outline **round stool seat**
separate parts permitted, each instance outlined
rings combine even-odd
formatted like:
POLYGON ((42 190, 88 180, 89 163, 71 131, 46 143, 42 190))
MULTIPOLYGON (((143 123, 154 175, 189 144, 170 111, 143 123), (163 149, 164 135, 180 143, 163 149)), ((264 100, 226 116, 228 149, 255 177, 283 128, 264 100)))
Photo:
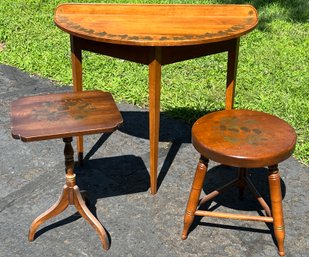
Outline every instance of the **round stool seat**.
POLYGON ((192 129, 192 144, 201 155, 216 162, 236 167, 251 168, 269 166, 277 164, 291 156, 296 144, 296 134, 294 130, 289 124, 275 116, 261 112, 246 110, 224 110, 205 115, 195 122, 192 129))

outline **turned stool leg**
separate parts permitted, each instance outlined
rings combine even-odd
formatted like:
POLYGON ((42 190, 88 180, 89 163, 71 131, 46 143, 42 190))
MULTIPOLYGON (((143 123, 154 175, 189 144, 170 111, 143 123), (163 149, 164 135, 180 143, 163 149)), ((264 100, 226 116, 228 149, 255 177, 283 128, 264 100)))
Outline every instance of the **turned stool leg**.
POLYGON ((244 199, 244 191, 246 184, 245 177, 247 174, 247 169, 245 168, 239 168, 238 173, 238 179, 239 177, 238 186, 237 184, 239 191, 239 198, 240 200, 244 199))
POLYGON ((35 233, 38 227, 43 223, 49 219, 59 214, 66 209, 68 205, 74 205, 83 218, 87 220, 97 232, 100 238, 102 245, 105 250, 109 250, 109 240, 106 232, 102 225, 88 209, 77 185, 76 184, 76 176, 73 169, 74 165, 74 152, 71 144, 72 140, 72 137, 62 139, 65 143, 64 153, 65 157, 66 181, 66 185, 64 186, 62 194, 58 201, 48 210, 42 214, 32 222, 29 232, 29 240, 32 241, 34 240, 35 233))
POLYGON ((184 226, 182 234, 182 238, 184 241, 187 237, 188 231, 190 227, 193 222, 196 210, 198 205, 199 199, 204 182, 204 181, 208 166, 208 161, 210 161, 202 156, 201 156, 198 163, 190 194, 186 210, 184 218, 184 226))
POLYGON ((280 180, 280 176, 278 168, 278 165, 274 165, 269 167, 269 174, 268 176, 270 191, 271 207, 273 219, 273 225, 275 237, 277 241, 279 254, 281 256, 285 256, 284 245, 285 232, 283 215, 282 200, 281 185, 280 180))

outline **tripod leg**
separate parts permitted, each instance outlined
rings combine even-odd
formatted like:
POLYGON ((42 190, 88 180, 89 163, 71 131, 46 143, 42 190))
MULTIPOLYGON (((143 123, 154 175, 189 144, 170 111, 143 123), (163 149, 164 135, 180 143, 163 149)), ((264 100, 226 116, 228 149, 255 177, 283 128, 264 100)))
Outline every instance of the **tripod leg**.
POLYGON ((106 232, 102 225, 90 211, 87 207, 85 203, 79 190, 78 186, 74 186, 73 188, 74 192, 74 204, 76 208, 83 218, 89 222, 92 227, 96 230, 99 236, 102 243, 103 249, 108 250, 110 246, 108 237, 106 232))
POLYGON ((34 240, 34 236, 37 229, 41 224, 64 211, 67 208, 68 204, 68 193, 69 189, 67 185, 65 185, 63 189, 63 190, 62 194, 57 202, 49 209, 45 212, 43 213, 34 220, 31 225, 30 228, 28 237, 29 241, 33 241, 34 240))

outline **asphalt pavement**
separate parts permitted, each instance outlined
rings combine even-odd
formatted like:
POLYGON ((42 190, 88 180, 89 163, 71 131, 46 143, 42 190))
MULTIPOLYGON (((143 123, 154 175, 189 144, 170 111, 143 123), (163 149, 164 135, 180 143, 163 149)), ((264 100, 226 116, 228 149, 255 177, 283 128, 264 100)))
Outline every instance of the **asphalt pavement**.
MULTIPOLYGON (((153 197, 149 192, 149 156, 148 111, 129 104, 118 103, 124 119, 124 127, 111 134, 85 136, 85 163, 83 167, 76 166, 77 182, 81 190, 87 190, 89 199, 89 207, 108 231, 111 239, 111 247, 109 251, 104 251, 98 236, 93 228, 77 214, 72 205, 58 216, 41 225, 33 242, 27 240, 29 225, 40 214, 49 208, 58 198, 65 182, 62 139, 28 143, 24 143, 11 137, 9 111, 11 101, 23 96, 50 93, 72 91, 70 86, 60 86, 49 80, 27 74, 13 67, 0 64, 0 152, 1 156, 0 179, 0 257, 9 257, 102 256, 130 256, 139 257, 156 256, 165 257, 209 256, 213 257, 230 256, 252 256, 265 257, 278 256, 271 228, 264 223, 211 218, 207 217, 195 221, 187 240, 181 240, 184 213, 196 166, 199 156, 190 143, 190 126, 182 121, 169 118, 162 113, 160 127, 158 193, 153 197)), ((309 178, 309 168, 292 157, 279 165, 282 181, 283 203, 286 232, 285 247, 287 256, 309 256, 309 178)), ((212 201, 210 208, 234 213, 259 214, 261 209, 251 194, 247 190, 243 201, 237 199, 237 189, 231 189, 212 201)), ((203 192, 208 192, 236 176, 237 170, 211 162, 203 192)), ((269 199, 266 168, 250 170, 251 179, 268 203, 269 199)))

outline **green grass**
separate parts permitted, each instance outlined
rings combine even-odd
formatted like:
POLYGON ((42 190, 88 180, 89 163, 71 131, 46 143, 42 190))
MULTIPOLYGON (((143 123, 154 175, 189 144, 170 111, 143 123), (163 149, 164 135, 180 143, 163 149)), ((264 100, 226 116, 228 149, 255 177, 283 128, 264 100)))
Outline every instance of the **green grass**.
MULTIPOLYGON (((273 0, 267 1, 254 0, 250 1, 259 11, 260 20, 258 28, 241 39, 235 103, 235 108, 245 108, 259 110, 274 114, 286 120, 296 129, 298 136, 298 143, 294 156, 304 163, 309 165, 309 92, 308 88, 309 80, 309 5, 307 0, 273 0)), ((69 36, 57 28, 53 22, 53 15, 54 9, 59 3, 71 1, 47 0, 0 0, 0 63, 15 66, 27 72, 49 78, 63 85, 71 84, 71 73, 69 36)), ((173 117, 179 118, 191 123, 203 113, 224 108, 224 96, 226 65, 227 54, 225 53, 169 65, 163 67, 161 105, 162 111, 173 117)), ((85 52, 84 57, 84 86, 89 89, 96 88, 111 91, 117 100, 134 104, 140 106, 148 106, 147 67, 142 65, 85 52)), ((169 3, 244 3, 245 1, 222 0, 222 1, 149 0, 97 1, 86 0, 73 2, 169 3)))

